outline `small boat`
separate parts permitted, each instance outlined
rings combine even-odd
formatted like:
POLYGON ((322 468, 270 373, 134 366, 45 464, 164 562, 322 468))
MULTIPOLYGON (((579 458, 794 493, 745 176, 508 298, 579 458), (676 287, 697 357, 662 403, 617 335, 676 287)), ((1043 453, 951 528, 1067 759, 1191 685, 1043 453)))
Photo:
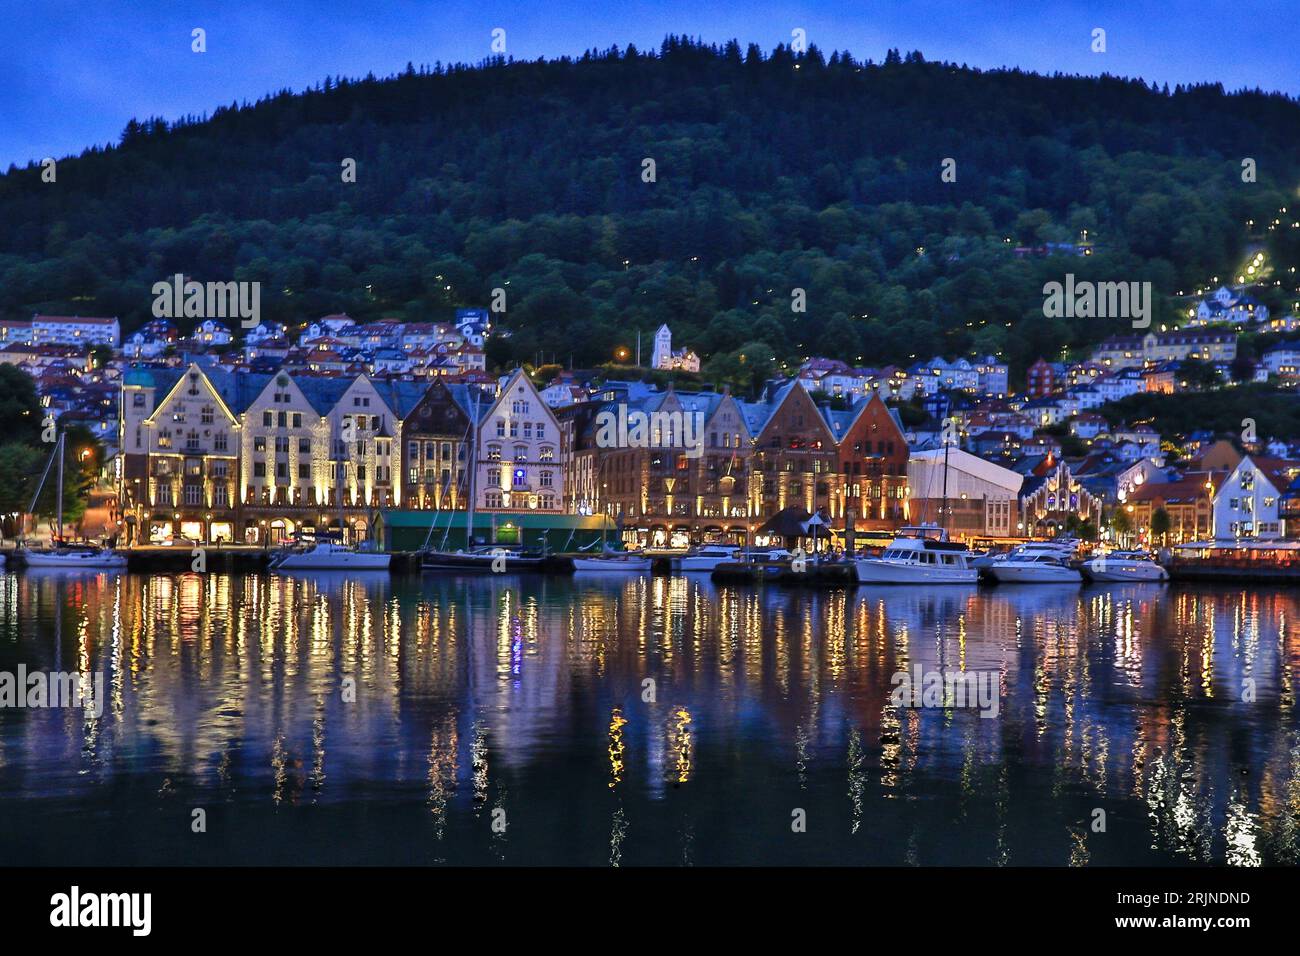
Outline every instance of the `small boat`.
POLYGON ((58 524, 53 546, 46 548, 19 548, 16 553, 27 567, 44 568, 126 568, 127 558, 111 549, 85 545, 71 545, 65 542, 63 537, 64 489, 64 464, 66 441, 66 432, 60 431, 28 510, 34 514, 40 496, 53 464, 57 461, 57 476, 55 518, 58 524))
POLYGON ((630 573, 649 572, 653 564, 651 558, 635 552, 610 552, 592 557, 576 556, 572 558, 575 572, 630 573))
POLYGON ((1089 580, 1099 582, 1163 582, 1169 579, 1169 573, 1147 553, 1140 551, 1112 551, 1107 554, 1092 558, 1081 565, 1083 576, 1089 580))
POLYGON ((278 571, 332 571, 341 570, 364 571, 387 571, 390 565, 391 555, 381 552, 365 551, 349 547, 336 541, 323 540, 304 550, 291 550, 283 552, 272 559, 271 568, 278 571))
POLYGON ((491 572, 508 573, 541 570, 546 555, 539 551, 528 551, 515 547, 490 546, 476 546, 468 550, 448 551, 433 550, 424 552, 421 558, 421 567, 424 571, 491 572))
POLYGON ((948 541, 944 538, 901 535, 891 542, 879 556, 855 559, 858 582, 864 584, 953 584, 972 585, 977 583, 979 572, 971 565, 972 555, 965 545, 948 541))
POLYGON ((690 550, 673 561, 676 569, 682 572, 712 572, 721 562, 736 560, 737 547, 724 545, 700 545, 690 550))
POLYGON ((993 562, 986 573, 999 583, 1081 583, 1082 576, 1079 570, 1068 563, 1068 558, 1062 554, 1039 549, 1022 552, 1018 548, 1001 560, 993 562))
POLYGON ((1068 563, 1074 556, 1079 543, 1077 538, 1059 538, 1050 540, 1025 542, 1005 551, 988 551, 973 558, 970 564, 983 576, 990 579, 994 578, 990 571, 1001 563, 1011 558, 1020 560, 1041 555, 1058 557, 1068 563))
POLYGON ((89 568, 102 569, 125 568, 128 564, 125 556, 109 549, 91 546, 59 545, 51 548, 19 549, 18 553, 28 568, 89 568))

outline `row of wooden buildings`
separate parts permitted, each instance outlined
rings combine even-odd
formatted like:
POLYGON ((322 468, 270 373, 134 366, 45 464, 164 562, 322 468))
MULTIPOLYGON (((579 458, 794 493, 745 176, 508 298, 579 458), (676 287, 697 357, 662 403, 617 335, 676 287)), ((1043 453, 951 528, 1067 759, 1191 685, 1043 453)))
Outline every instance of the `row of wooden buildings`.
POLYGON ((397 511, 453 512, 466 510, 471 487, 476 510, 483 514, 608 515, 629 539, 661 546, 704 540, 742 540, 763 521, 790 505, 824 513, 842 529, 889 531, 906 518, 908 446, 900 421, 877 395, 848 406, 814 399, 798 380, 773 385, 753 402, 722 392, 654 391, 639 383, 611 383, 584 401, 558 409, 548 407, 527 375, 518 370, 492 387, 341 376, 231 371, 194 364, 186 368, 132 367, 122 377, 117 473, 121 543, 203 542, 266 543, 307 531, 342 528, 350 539, 368 535, 382 514, 397 511), (611 431, 610 422, 645 422, 640 434, 611 431))

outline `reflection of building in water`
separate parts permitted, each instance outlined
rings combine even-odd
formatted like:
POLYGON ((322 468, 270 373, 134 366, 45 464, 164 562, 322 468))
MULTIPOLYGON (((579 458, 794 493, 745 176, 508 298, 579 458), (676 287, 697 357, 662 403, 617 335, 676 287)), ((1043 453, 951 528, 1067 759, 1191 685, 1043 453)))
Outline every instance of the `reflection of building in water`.
MULTIPOLYGON (((1018 814, 1052 815, 1062 799, 1088 807, 1128 803, 1128 821, 1145 819, 1149 860, 1300 861, 1300 754, 1293 753, 1294 673, 1300 662, 1297 595, 1262 591, 1128 587, 963 589, 861 588, 849 591, 716 587, 705 579, 638 576, 590 581, 513 577, 391 577, 32 574, 0 575, 0 665, 103 670, 109 705, 98 721, 70 711, 0 711, 1 773, 35 795, 79 795, 116 777, 146 780, 149 793, 194 789, 282 806, 366 800, 376 789, 426 806, 434 838, 455 835, 459 814, 477 812, 476 826, 507 804, 511 815, 561 813, 599 822, 598 854, 626 862, 644 831, 636 801, 733 798, 738 787, 759 802, 789 785, 833 780, 846 831, 871 829, 884 806, 960 808, 987 838, 985 861, 1026 862, 1018 814), (894 708, 892 676, 913 668, 995 672, 1002 690, 996 719, 958 708, 894 708)), ((1088 829, 1045 830, 1051 862, 1105 864, 1117 852, 1088 829)), ((899 822, 898 840, 918 862, 933 857, 932 832, 918 810, 899 822)))

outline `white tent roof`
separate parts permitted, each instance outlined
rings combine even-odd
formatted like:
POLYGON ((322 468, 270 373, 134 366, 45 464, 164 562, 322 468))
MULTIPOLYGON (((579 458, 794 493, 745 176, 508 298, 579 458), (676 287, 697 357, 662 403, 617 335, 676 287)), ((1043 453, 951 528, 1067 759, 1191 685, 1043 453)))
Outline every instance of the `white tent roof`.
MULTIPOLYGON (((1018 493, 1023 483, 1023 476, 1016 472, 993 463, 968 452, 954 447, 948 451, 948 467, 954 472, 962 472, 975 478, 1001 487, 1012 493, 1018 493)), ((942 447, 937 449, 913 451, 909 461, 931 466, 943 468, 945 451, 942 447)))

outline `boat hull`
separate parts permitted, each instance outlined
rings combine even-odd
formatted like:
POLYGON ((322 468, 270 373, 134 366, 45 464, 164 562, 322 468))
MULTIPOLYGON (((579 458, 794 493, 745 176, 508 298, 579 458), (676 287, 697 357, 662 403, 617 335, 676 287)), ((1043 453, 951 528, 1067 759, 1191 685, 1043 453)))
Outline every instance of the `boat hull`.
POLYGON ((30 551, 23 554, 24 563, 27 567, 42 568, 71 568, 124 569, 127 565, 127 557, 111 552, 94 552, 65 554, 30 551))
POLYGON ((684 572, 700 572, 711 573, 720 564, 734 559, 730 555, 716 556, 691 556, 687 555, 679 559, 677 570, 684 572))
POLYGON ((1070 567, 1045 565, 1023 565, 1010 561, 996 563, 986 572, 995 580, 1000 583, 1041 584, 1064 583, 1082 583, 1082 576, 1079 570, 1070 567))
POLYGON ((427 554, 422 558, 421 567, 422 571, 445 572, 490 573, 501 567, 497 573, 511 573, 542 570, 546 558, 540 556, 504 555, 504 565, 498 565, 498 557, 487 554, 476 554, 435 552, 427 554))
POLYGON ((593 558, 575 557, 573 560, 575 572, 614 573, 635 573, 650 572, 652 565, 651 559, 638 557, 622 558, 593 558))
POLYGON ((391 556, 387 554, 338 552, 330 555, 320 556, 309 553, 287 555, 274 566, 276 571, 337 571, 341 570, 362 571, 385 571, 389 569, 391 556))
POLYGON ((902 584, 975 585, 978 580, 978 571, 973 568, 938 567, 868 558, 855 560, 858 582, 864 584, 902 584))
POLYGON ((1086 562, 1082 567, 1083 576, 1094 582, 1160 582, 1167 581, 1169 577, 1168 572, 1161 566, 1152 562, 1098 558, 1086 562))

